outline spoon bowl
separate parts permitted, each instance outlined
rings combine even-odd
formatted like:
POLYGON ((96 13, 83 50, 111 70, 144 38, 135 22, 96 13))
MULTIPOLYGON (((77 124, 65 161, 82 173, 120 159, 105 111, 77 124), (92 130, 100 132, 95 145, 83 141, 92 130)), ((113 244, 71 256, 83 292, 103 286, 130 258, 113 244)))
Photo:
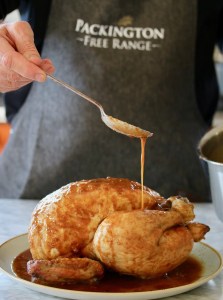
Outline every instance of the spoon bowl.
POLYGON ((141 138, 147 138, 152 136, 153 134, 150 132, 133 125, 130 124, 108 115, 103 112, 101 112, 101 116, 102 120, 108 127, 117 132, 128 136, 130 137, 141 138))

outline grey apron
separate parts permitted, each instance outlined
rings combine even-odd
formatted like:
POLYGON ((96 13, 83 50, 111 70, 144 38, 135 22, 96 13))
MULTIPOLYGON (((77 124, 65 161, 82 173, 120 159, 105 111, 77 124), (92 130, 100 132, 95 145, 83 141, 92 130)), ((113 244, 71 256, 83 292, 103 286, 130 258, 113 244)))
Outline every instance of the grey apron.
MULTIPOLYGON (((119 0, 77 0, 73 1, 53 0, 47 33, 42 56, 51 58, 56 66, 55 75, 101 102, 108 114, 153 132, 154 136, 147 141, 144 183, 167 197, 179 193, 192 195, 194 199, 206 200, 209 194, 208 185, 196 153, 197 142, 206 129, 197 108, 194 89, 194 54, 196 30, 196 1, 174 0, 123 1, 119 0)), ((101 177, 126 177, 140 182, 140 141, 115 133, 102 123, 98 109, 79 97, 48 80, 45 84, 34 83, 26 102, 14 120, 12 133, 8 144, 0 160, 0 197, 40 198, 52 191, 72 181, 101 177)))

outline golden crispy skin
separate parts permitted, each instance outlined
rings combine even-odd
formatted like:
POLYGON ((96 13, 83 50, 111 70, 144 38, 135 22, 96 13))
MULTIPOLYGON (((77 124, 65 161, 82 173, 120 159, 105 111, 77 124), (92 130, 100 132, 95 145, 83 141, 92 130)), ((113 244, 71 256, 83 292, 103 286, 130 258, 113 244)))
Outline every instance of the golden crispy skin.
POLYGON ((44 282, 49 282, 53 283, 62 282, 85 281, 92 281, 100 278, 104 275, 104 270, 102 266, 99 262, 86 258, 59 258, 52 260, 32 260, 27 263, 27 268, 28 274, 32 276, 33 281, 44 282))
POLYGON ((118 272, 144 278, 160 276, 176 267, 186 260, 193 246, 193 242, 201 240, 209 229, 206 225, 191 222, 194 218, 194 206, 187 198, 176 196, 165 199, 156 192, 144 186, 144 197, 145 209, 141 210, 141 185, 128 179, 110 178, 100 178, 102 179, 84 180, 69 184, 49 195, 39 202, 33 213, 29 230, 29 242, 33 260, 28 263, 28 270, 31 275, 47 282, 56 282, 74 280, 89 280, 102 277, 103 268, 100 264, 101 261, 106 267, 118 272), (99 260, 95 261, 88 258, 99 260))
MULTIPOLYGON (((126 179, 110 178, 85 180, 69 184, 49 195, 39 202, 33 213, 29 230, 29 243, 33 259, 54 259, 60 257, 68 257, 79 256, 82 250, 87 256, 87 252, 88 245, 91 252, 90 243, 94 236, 96 229, 103 219, 115 211, 129 211, 139 209, 141 205, 141 185, 133 181, 126 179)), ((145 187, 144 190, 144 197, 145 207, 149 209, 155 206, 164 200, 157 192, 145 187)))
POLYGON ((118 272, 145 278, 152 277, 156 277, 172 270, 186 260, 193 247, 193 238, 189 230, 185 227, 183 218, 179 212, 172 210, 168 211, 148 210, 137 210, 129 212, 116 212, 106 218, 99 226, 95 234, 93 241, 93 248, 96 255, 106 266, 118 272))

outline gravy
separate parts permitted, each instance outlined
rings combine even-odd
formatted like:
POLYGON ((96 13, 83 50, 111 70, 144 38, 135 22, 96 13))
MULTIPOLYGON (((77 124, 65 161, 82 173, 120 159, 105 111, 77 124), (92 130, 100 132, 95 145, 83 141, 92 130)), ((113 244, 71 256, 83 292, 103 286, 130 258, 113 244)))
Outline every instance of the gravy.
MULTIPOLYGON (((128 292, 132 292, 151 291, 172 288, 192 283, 193 282, 200 278, 202 270, 202 266, 195 258, 191 256, 181 265, 171 272, 159 278, 153 279, 142 279, 110 272, 106 272, 104 278, 99 281, 92 283, 74 283, 70 284, 66 283, 52 284, 50 286, 58 288, 65 289, 80 291, 99 292, 107 292, 116 293, 121 292, 123 293, 128 292)), ((26 250, 17 256, 14 260, 12 266, 14 273, 19 277, 27 281, 31 281, 31 275, 27 274, 26 267, 28 261, 32 259, 30 251, 26 250)))
POLYGON ((218 145, 214 148, 213 149, 209 154, 208 159, 219 163, 223 163, 223 144, 219 144, 221 145, 218 145))
POLYGON ((144 209, 144 196, 143 192, 144 188, 143 189, 144 185, 144 170, 145 154, 145 146, 147 138, 141 138, 141 209, 144 209))

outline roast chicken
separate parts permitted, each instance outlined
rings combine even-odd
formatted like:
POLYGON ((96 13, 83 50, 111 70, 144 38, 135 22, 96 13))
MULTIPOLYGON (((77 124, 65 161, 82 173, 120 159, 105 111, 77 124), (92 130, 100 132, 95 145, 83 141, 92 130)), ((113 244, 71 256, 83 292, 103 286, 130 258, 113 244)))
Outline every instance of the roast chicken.
POLYGON ((107 270, 143 278, 156 277, 171 271, 187 259, 193 247, 193 243, 202 240, 210 228, 206 225, 192 222, 195 216, 193 204, 186 198, 176 196, 165 199, 156 192, 146 187, 143 188, 144 208, 141 208, 141 184, 127 179, 113 178, 101 178, 103 179, 84 180, 68 184, 42 199, 33 212, 28 234, 30 249, 33 259, 27 263, 28 273, 34 277, 47 282, 74 281, 88 281, 100 279, 107 270))

